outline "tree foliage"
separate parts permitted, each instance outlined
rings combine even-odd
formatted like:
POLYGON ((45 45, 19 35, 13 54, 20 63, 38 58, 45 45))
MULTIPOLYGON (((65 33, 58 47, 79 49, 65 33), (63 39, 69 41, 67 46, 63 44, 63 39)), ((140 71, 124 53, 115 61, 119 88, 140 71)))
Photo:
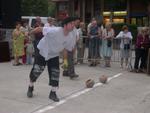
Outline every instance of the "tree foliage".
POLYGON ((21 3, 22 11, 22 15, 27 16, 48 16, 48 0, 22 0, 22 5, 21 3))
POLYGON ((48 16, 54 17, 55 16, 56 8, 56 4, 53 2, 49 2, 48 5, 48 16))

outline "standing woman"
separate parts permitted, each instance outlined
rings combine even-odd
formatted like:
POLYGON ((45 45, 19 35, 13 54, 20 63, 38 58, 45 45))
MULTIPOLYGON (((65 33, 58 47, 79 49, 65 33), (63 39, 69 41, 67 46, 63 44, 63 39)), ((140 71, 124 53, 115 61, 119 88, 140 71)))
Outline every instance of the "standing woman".
POLYGON ((131 34, 132 33, 128 31, 128 28, 125 24, 122 28, 122 32, 121 30, 120 32, 116 37, 116 38, 121 39, 120 48, 121 53, 120 51, 121 61, 121 68, 123 68, 123 61, 125 58, 125 67, 127 68, 128 63, 128 59, 130 55, 129 56, 130 52, 130 43, 133 37, 131 34))
POLYGON ((114 30, 111 25, 112 24, 108 23, 105 25, 105 28, 102 33, 102 41, 101 54, 104 58, 105 62, 105 66, 107 67, 111 67, 110 62, 112 54, 112 41, 114 37, 114 30))
POLYGON ((16 27, 13 32, 12 34, 13 38, 13 43, 14 57, 14 64, 12 65, 17 66, 21 64, 19 61, 19 57, 23 55, 24 53, 24 35, 22 31, 20 30, 21 24, 20 22, 16 22, 16 27))
POLYGON ((150 40, 147 34, 147 32, 145 28, 143 28, 143 30, 142 28, 140 32, 139 30, 139 32, 136 39, 136 43, 135 56, 134 70, 132 71, 137 72, 144 72, 146 68, 147 54, 147 47, 149 44, 150 40), (140 62, 140 66, 139 64, 140 62))

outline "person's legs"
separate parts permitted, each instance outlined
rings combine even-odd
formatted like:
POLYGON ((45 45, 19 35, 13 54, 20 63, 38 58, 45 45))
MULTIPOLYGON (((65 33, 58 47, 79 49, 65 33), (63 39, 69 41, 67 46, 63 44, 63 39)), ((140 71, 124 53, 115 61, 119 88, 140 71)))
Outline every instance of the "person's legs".
POLYGON ((141 50, 140 49, 136 49, 135 52, 135 58, 134 69, 137 70, 138 70, 139 65, 139 61, 141 57, 140 53, 141 55, 141 50))
POLYGON ((70 79, 77 78, 79 75, 78 76, 75 72, 74 64, 73 61, 74 63, 73 55, 73 51, 68 51, 68 74, 70 77, 70 79))
POLYGON ((123 62, 124 58, 121 58, 121 68, 123 68, 123 62))
POLYGON ((128 64, 128 58, 125 58, 125 65, 127 68, 128 64))
POLYGON ((125 53, 124 49, 120 48, 120 55, 121 59, 120 63, 120 67, 123 68, 124 59, 125 53))
POLYGON ((93 44, 92 39, 89 39, 89 45, 88 58, 89 63, 90 61, 90 66, 92 66, 92 62, 91 64, 92 61, 91 59, 92 57, 92 42, 93 44))
POLYGON ((37 59, 38 62, 34 62, 32 69, 29 76, 30 80, 30 81, 27 94, 28 97, 32 97, 33 96, 34 82, 36 82, 36 81, 41 74, 44 70, 46 64, 45 60, 41 55, 41 59, 39 56, 37 59))
POLYGON ((29 64, 29 56, 30 55, 26 54, 26 64, 29 64))
POLYGON ((90 54, 91 57, 90 66, 94 66, 94 62, 95 52, 95 41, 93 37, 91 40, 90 38, 90 45, 91 51, 90 49, 91 56, 90 54))
POLYGON ((67 59, 64 59, 63 68, 63 76, 69 77, 68 69, 69 65, 69 60, 68 51, 66 49, 67 53, 67 59), (67 61, 67 66, 66 64, 67 61), (66 61, 65 62, 65 60, 66 60, 66 61))
POLYGON ((141 52, 141 59, 140 70, 142 70, 146 68, 145 63, 146 65, 146 53, 145 49, 142 49, 141 52))
POLYGON ((107 57, 105 56, 104 55, 105 67, 107 67, 107 57))
POLYGON ((35 41, 34 48, 35 52, 35 56, 34 63, 29 76, 30 81, 27 93, 27 95, 30 99, 33 95, 34 85, 34 81, 35 83, 37 79, 41 74, 44 70, 46 63, 45 58, 44 60, 44 56, 43 58, 39 53, 39 50, 37 48, 37 44, 35 41))
POLYGON ((129 59, 131 55, 129 54, 131 54, 129 49, 125 50, 125 56, 124 54, 125 62, 126 69, 129 69, 129 59))
POLYGON ((104 57, 105 59, 105 67, 111 67, 110 61, 111 59, 111 57, 106 56, 104 57))
POLYGON ((96 61, 95 59, 95 65, 99 64, 100 63, 99 58, 100 60, 100 39, 96 37, 96 43, 95 41, 96 45, 95 50, 96 48, 95 53, 96 51, 95 57, 96 61))
POLYGON ((25 53, 22 57, 22 63, 25 64, 26 64, 26 57, 27 57, 25 53))
POLYGON ((52 88, 49 95, 49 98, 56 102, 60 101, 59 100, 59 98, 57 96, 56 92, 59 86, 59 77, 60 73, 59 64, 59 57, 54 57, 56 58, 53 58, 47 61, 49 62, 47 62, 49 77, 49 85, 53 87, 52 88))
POLYGON ((14 56, 14 64, 12 65, 17 66, 19 65, 19 56, 15 55, 14 56))
POLYGON ((29 58, 29 64, 32 64, 32 55, 30 53, 29 58))
POLYGON ((148 55, 149 49, 146 49, 145 52, 145 56, 144 54, 145 58, 144 57, 145 61, 145 66, 144 64, 145 71, 147 69, 148 59, 148 55))
POLYGON ((111 57, 108 57, 108 67, 111 67, 111 57))
POLYGON ((97 58, 98 54, 98 49, 97 45, 98 47, 97 41, 98 41, 96 37, 95 36, 94 41, 93 45, 94 43, 93 48, 93 66, 94 66, 98 65, 96 64, 96 60, 98 57, 97 58))
POLYGON ((80 61, 80 49, 77 44, 77 63, 81 62, 80 61))
POLYGON ((141 68, 146 68, 146 63, 148 54, 145 48, 144 50, 143 48, 142 52, 141 63, 140 68, 143 69, 141 68))

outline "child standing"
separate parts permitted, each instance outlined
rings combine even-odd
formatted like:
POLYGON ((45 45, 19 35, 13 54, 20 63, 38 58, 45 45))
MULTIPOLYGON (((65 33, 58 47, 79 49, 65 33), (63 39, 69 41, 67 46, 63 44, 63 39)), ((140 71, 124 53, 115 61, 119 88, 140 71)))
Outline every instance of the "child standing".
POLYGON ((32 57, 34 52, 34 48, 31 40, 30 38, 26 44, 26 64, 30 64, 28 65, 32 64, 32 57))

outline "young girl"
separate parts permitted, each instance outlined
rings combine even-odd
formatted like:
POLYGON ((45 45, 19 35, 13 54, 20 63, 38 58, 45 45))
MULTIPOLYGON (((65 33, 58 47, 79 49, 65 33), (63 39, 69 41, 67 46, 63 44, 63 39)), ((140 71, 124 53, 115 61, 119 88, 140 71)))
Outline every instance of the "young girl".
POLYGON ((32 57, 34 52, 34 48, 31 40, 30 38, 26 44, 26 64, 32 64, 32 57))

